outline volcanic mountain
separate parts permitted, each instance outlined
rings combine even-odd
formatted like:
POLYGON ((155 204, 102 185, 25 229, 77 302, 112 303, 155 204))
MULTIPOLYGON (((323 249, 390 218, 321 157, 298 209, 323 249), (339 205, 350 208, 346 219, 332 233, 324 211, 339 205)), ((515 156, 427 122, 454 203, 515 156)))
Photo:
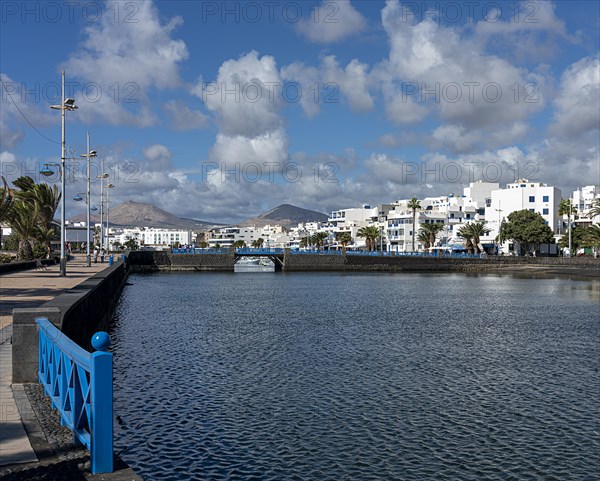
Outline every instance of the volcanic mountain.
MULTIPOLYGON (((132 201, 128 201, 115 207, 110 207, 109 218, 110 226, 129 227, 145 227, 168 228, 194 230, 199 230, 206 229, 218 224, 210 222, 199 220, 180 218, 151 204, 138 203, 132 201)), ((91 223, 100 222, 100 217, 98 211, 91 217, 91 223)), ((74 219, 76 221, 85 221, 87 215, 83 214, 74 219)))
POLYGON ((250 226, 254 225, 260 227, 270 224, 278 224, 287 227, 295 227, 298 223, 313 222, 326 222, 328 218, 327 214, 301 208, 288 204, 282 204, 265 213, 262 214, 257 217, 246 220, 236 225, 245 226, 250 226))

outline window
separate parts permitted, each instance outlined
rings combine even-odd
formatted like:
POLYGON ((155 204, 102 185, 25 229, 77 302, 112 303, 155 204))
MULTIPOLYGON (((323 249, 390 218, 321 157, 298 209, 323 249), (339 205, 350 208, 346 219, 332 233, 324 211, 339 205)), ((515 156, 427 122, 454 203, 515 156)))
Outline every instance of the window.
POLYGON ((549 196, 543 196, 543 202, 549 202, 549 196))
POLYGON ((535 212, 535 209, 529 209, 530 212, 535 212))
POLYGON ((549 210, 548 208, 544 208, 543 211, 543 215, 547 215, 549 214, 549 210))
POLYGON ((535 202, 535 196, 529 196, 529 202, 531 203, 535 202))

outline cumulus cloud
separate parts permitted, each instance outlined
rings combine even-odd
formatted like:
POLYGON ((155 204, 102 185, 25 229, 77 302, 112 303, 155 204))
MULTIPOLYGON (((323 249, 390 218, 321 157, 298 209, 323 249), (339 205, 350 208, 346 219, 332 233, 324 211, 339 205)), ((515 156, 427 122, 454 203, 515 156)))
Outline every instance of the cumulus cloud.
POLYGON ((319 112, 321 103, 336 103, 340 101, 340 93, 354 112, 365 112, 374 109, 374 100, 369 90, 368 65, 360 62, 356 59, 351 60, 343 69, 339 64, 335 56, 327 56, 322 59, 320 67, 305 66, 302 62, 295 62, 282 68, 281 75, 284 80, 299 83, 302 94, 300 104, 309 119, 319 112))
MULTIPOLYGON (((2 84, 0 92, 1 97, 0 120, 0 150, 12 149, 24 139, 26 130, 32 130, 32 126, 38 129, 59 122, 59 116, 53 114, 48 108, 48 99, 42 98, 40 91, 27 92, 27 86, 14 80, 5 73, 0 73, 2 84)), ((60 142, 60 138, 57 138, 56 142, 60 142)))
POLYGON ((423 119, 428 113, 435 112, 444 120, 462 126, 467 129, 498 125, 525 119, 542 109, 545 103, 543 94, 544 78, 540 75, 515 66, 500 57, 486 53, 482 41, 469 37, 456 26, 443 26, 430 17, 418 22, 411 11, 395 0, 389 0, 382 11, 382 22, 390 44, 389 58, 376 67, 372 77, 380 82, 386 101, 386 111, 390 119, 400 123, 415 122, 423 119))
POLYGON ((574 44, 578 41, 578 37, 569 35, 564 22, 556 16, 554 2, 542 0, 534 1, 524 0, 509 7, 503 5, 504 9, 494 12, 491 8, 488 14, 495 21, 481 21, 476 24, 474 32, 479 39, 491 45, 501 43, 503 49, 510 51, 513 57, 521 60, 530 59, 538 62, 542 59, 549 59, 557 55, 557 40, 562 39, 574 44))
POLYGON ((317 43, 331 43, 340 41, 350 36, 362 32, 366 27, 366 21, 362 14, 353 7, 349 0, 324 0, 312 10, 310 17, 298 22, 297 29, 300 33, 311 41, 317 43))
POLYGON ((98 118, 115 125, 127 124, 145 127, 156 123, 158 119, 149 106, 148 96, 151 89, 175 88, 182 84, 179 74, 179 64, 188 58, 187 46, 183 40, 171 38, 174 31, 184 21, 179 17, 174 17, 165 23, 161 21, 160 15, 152 0, 130 2, 135 6, 135 17, 129 22, 117 21, 113 15, 102 15, 101 19, 83 29, 84 41, 71 55, 66 63, 67 70, 86 80, 91 91, 78 93, 76 97, 80 103, 82 117, 88 121, 98 118))
POLYGON ((165 146, 161 144, 154 144, 147 147, 143 150, 143 154, 146 160, 145 165, 144 164, 145 170, 153 171, 167 171, 173 169, 172 156, 171 151, 165 146))
POLYGON ((169 117, 169 121, 168 125, 170 129, 178 131, 187 131, 201 129, 208 125, 208 118, 202 111, 190 109, 183 101, 175 100, 170 100, 164 106, 164 110, 169 117))
POLYGON ((568 67, 562 75, 559 88, 554 100, 554 121, 550 128, 552 134, 561 137, 577 136, 600 129, 600 60, 597 56, 584 58, 568 67))

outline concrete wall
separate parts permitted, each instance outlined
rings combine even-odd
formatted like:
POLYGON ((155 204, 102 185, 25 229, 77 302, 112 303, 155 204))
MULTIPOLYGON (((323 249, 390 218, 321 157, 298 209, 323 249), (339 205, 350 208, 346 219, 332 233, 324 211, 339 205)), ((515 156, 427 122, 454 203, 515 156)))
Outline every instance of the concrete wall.
MULTIPOLYGON (((31 261, 20 261, 0 264, 0 274, 25 270, 33 269, 37 267, 37 264, 35 260, 31 261)), ((39 261, 45 266, 53 265, 56 263, 54 259, 43 259, 39 261)))
POLYGON ((233 252, 225 254, 172 254, 167 252, 155 251, 133 251, 129 253, 127 263, 132 272, 138 272, 159 271, 163 270, 172 271, 226 271, 233 272, 235 256, 233 252))
POLYGON ((13 309, 13 383, 37 382, 38 356, 38 333, 35 317, 46 317, 66 335, 88 351, 92 351, 90 341, 93 333, 107 329, 127 274, 124 263, 118 262, 54 299, 35 309, 13 309))

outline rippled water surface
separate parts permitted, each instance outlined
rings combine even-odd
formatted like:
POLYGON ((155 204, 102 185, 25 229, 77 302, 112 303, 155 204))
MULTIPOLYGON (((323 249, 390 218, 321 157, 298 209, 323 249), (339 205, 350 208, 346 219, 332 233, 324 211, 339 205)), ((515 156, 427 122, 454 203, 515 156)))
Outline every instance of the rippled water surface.
POLYGON ((600 286, 597 282, 451 274, 246 274, 182 273, 131 276, 122 297, 111 335, 115 357, 116 449, 145 480, 457 480, 597 480, 600 457, 600 337, 599 332, 600 286))

